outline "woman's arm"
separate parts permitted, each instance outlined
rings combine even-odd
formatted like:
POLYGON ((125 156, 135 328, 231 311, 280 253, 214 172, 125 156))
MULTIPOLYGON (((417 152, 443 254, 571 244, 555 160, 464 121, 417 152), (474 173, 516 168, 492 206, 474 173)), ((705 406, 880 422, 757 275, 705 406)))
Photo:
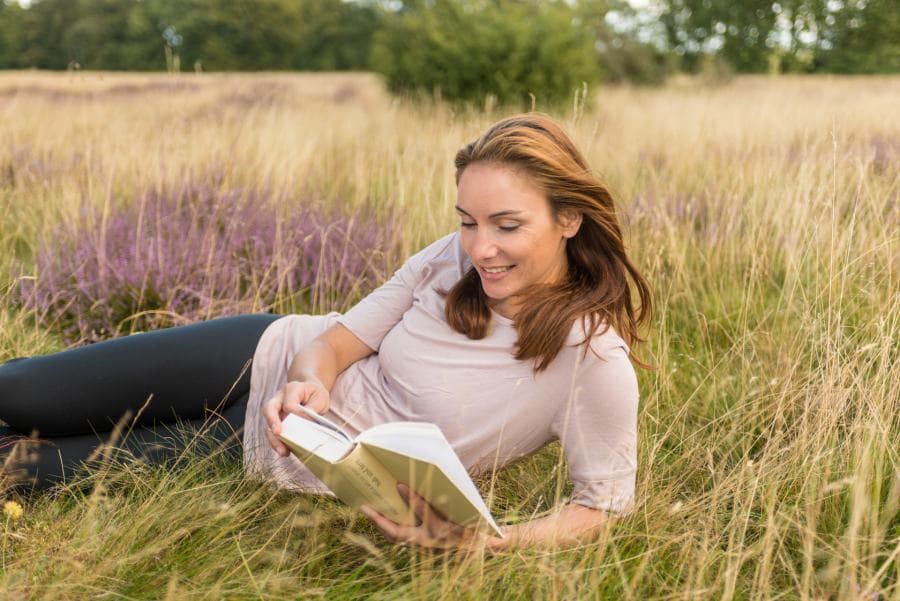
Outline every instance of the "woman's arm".
POLYGON ((290 412, 303 416, 298 406, 303 405, 319 413, 327 412, 330 402, 330 392, 338 375, 355 362, 366 357, 374 352, 344 326, 338 323, 330 327, 294 357, 288 371, 288 383, 262 405, 262 413, 268 425, 266 435, 270 444, 280 456, 286 457, 290 452, 277 436, 281 430, 281 422, 290 412))
POLYGON ((609 516, 606 512, 577 504, 566 504, 559 511, 545 517, 537 518, 512 526, 503 528, 505 538, 491 537, 486 543, 486 548, 493 551, 503 550, 518 547, 570 547, 590 542, 595 539, 609 521, 609 516))
POLYGON ((341 324, 337 323, 327 329, 294 357, 288 371, 288 381, 307 382, 317 382, 330 391, 337 376, 355 362, 360 360, 375 352, 341 324))
POLYGON ((407 526, 396 523, 365 505, 360 510, 377 524, 388 539, 394 542, 411 544, 431 548, 485 549, 491 551, 499 551, 522 547, 542 547, 555 548, 576 546, 594 540, 610 519, 606 512, 576 504, 565 505, 557 512, 547 516, 530 520, 516 525, 503 528, 504 538, 477 532, 447 521, 422 498, 403 484, 399 484, 397 489, 410 505, 420 522, 418 526, 407 526))

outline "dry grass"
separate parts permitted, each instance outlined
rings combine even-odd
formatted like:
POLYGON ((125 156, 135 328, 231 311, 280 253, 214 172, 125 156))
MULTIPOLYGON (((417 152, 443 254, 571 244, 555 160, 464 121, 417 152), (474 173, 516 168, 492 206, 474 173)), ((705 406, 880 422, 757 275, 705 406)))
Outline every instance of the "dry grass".
MULTIPOLYGON (((559 115, 619 196, 632 254, 654 286, 657 311, 644 353, 660 369, 642 373, 638 495, 636 510, 595 543, 574 551, 527 551, 494 557, 436 555, 389 547, 365 521, 330 502, 275 492, 243 478, 233 464, 210 452, 187 454, 179 471, 128 464, 100 473, 101 486, 88 493, 76 487, 24 500, 26 516, 4 526, 0 588, 8 598, 402 598, 414 596, 445 598, 897 599, 900 568, 900 285, 900 168, 900 78, 741 78, 717 88, 679 80, 662 89, 611 88, 598 91, 595 108, 559 115)), ((143 190, 212 172, 223 174, 222 186, 267 186, 284 193, 286 212, 301 199, 395 212, 407 254, 454 227, 452 155, 500 114, 457 114, 444 106, 414 107, 388 98, 370 75, 226 75, 178 76, 13 73, 0 75, 0 286, 9 291, 16 271, 59 220, 72 218, 83 203, 129 203, 143 190)), ((553 448, 499 475, 495 507, 514 516, 547 509, 555 487, 553 448)), ((0 358, 59 349, 57 336, 20 311, 7 294, 0 296, 0 358)))

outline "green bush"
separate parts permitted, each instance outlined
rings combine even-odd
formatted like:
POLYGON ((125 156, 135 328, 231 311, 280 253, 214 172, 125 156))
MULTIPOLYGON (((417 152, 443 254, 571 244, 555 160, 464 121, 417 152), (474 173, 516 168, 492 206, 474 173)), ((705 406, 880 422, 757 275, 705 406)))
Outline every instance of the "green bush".
POLYGON ((388 87, 393 93, 435 95, 452 102, 483 104, 490 96, 503 105, 531 106, 533 94, 539 106, 553 105, 571 100, 577 89, 598 79, 599 69, 593 31, 578 18, 571 6, 562 1, 466 0, 435 0, 408 5, 404 10, 386 16, 382 29, 376 33, 371 62, 375 69, 384 75, 388 87))
POLYGON ((628 36, 611 34, 600 39, 600 59, 603 69, 604 81, 612 83, 629 82, 642 85, 659 85, 664 83, 666 79, 676 71, 678 66, 676 56, 649 43, 643 43, 628 36))

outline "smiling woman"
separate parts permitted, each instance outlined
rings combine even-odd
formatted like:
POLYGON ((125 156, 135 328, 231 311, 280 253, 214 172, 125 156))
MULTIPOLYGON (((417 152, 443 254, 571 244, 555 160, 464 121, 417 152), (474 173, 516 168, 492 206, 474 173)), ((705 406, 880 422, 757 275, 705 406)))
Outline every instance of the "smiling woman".
POLYGON ((486 536, 450 523, 405 485, 399 490, 422 521, 418 526, 402 526, 364 507, 390 540, 435 547, 484 547, 499 549, 516 545, 573 543, 594 536, 610 515, 626 512, 634 500, 638 391, 630 348, 640 342, 636 329, 650 314, 650 288, 626 257, 613 201, 562 129, 545 115, 527 114, 502 120, 456 156, 460 228, 410 257, 392 278, 343 315, 245 316, 126 337, 47 357, 36 357, 0 367, 0 417, 24 434, 33 430, 57 435, 37 456, 50 459, 31 472, 43 483, 52 481, 54 462, 67 466, 90 452, 92 439, 73 444, 71 439, 153 398, 141 412, 143 433, 153 432, 154 422, 176 413, 199 420, 206 402, 216 403, 232 428, 243 427, 244 468, 287 489, 328 494, 327 489, 278 440, 282 420, 290 413, 302 415, 301 405, 326 415, 352 435, 387 421, 419 421, 437 424, 470 474, 490 473, 559 439, 574 488, 571 499, 550 516, 506 527, 504 538, 486 536), (252 355, 251 377, 241 377, 242 363, 252 355), (190 393, 178 384, 188 378, 198 383, 190 393), (633 307, 631 285, 640 297, 640 307, 633 307))
POLYGON ((458 212, 462 218, 461 239, 474 266, 453 287, 447 303, 447 320, 457 330, 476 340, 487 333, 491 310, 516 319, 518 335, 516 359, 537 359, 537 370, 545 369, 563 346, 576 320, 587 320, 585 340, 590 339, 604 323, 613 327, 630 346, 640 342, 637 329, 651 316, 650 288, 626 254, 613 198, 604 184, 592 174, 585 159, 560 126, 546 116, 530 114, 502 120, 457 153, 458 212), (629 278, 633 281, 640 299, 640 310, 633 306, 629 278))
POLYGON ((571 213, 559 219, 554 215, 546 193, 529 179, 525 172, 504 164, 476 163, 464 170, 459 180, 457 210, 461 216, 461 242, 481 280, 482 288, 492 309, 511 319, 515 317, 518 304, 528 292, 541 285, 554 285, 566 280, 568 269, 566 241, 577 233, 581 220, 581 214, 571 213))

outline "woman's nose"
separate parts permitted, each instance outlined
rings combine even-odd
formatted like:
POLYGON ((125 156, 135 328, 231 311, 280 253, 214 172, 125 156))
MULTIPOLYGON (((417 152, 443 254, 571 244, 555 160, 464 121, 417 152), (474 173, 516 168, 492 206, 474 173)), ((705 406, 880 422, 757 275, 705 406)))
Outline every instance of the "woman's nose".
POLYGON ((472 256, 477 261, 481 261, 493 258, 498 254, 498 248, 496 242, 489 233, 476 232, 472 256))

